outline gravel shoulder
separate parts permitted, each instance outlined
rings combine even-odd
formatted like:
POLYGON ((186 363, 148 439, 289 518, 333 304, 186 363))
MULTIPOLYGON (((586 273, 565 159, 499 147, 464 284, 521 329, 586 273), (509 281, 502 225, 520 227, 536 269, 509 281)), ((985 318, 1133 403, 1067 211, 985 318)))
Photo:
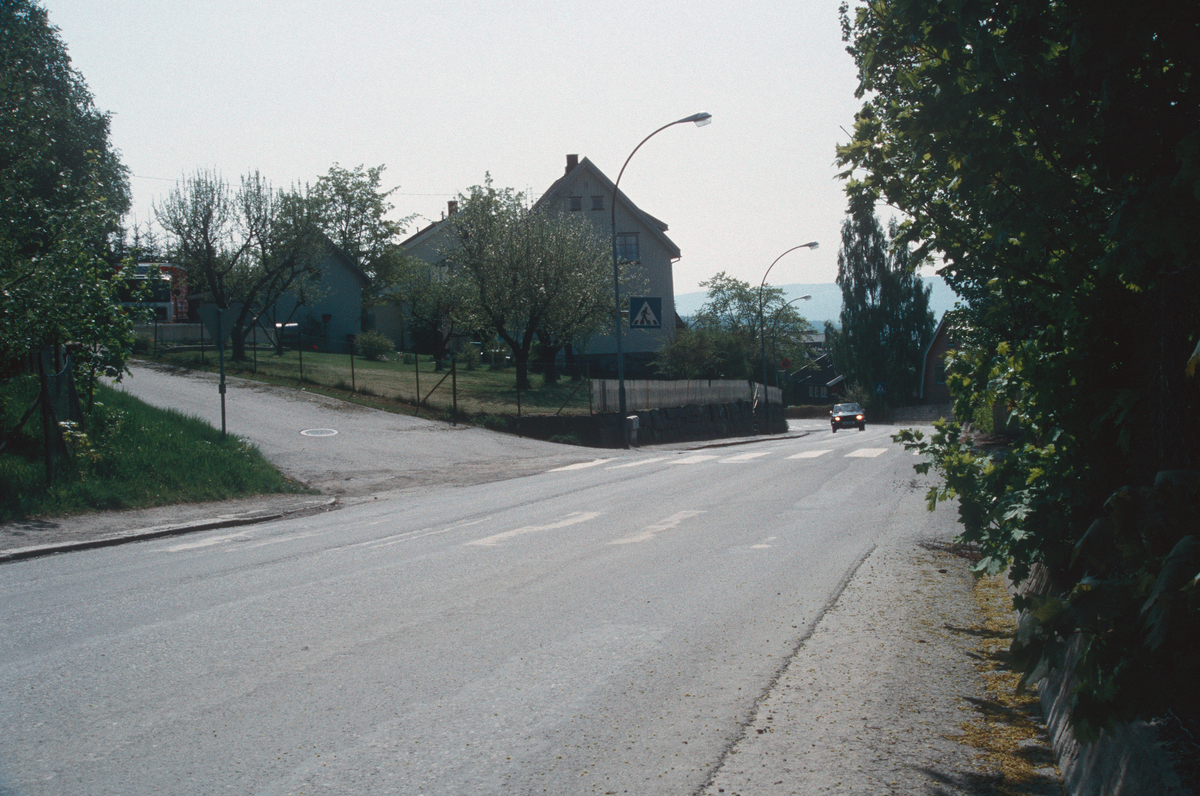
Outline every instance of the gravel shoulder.
POLYGON ((740 741, 731 750, 703 794, 866 794, 873 793, 958 795, 995 794, 1062 794, 1061 782, 1035 701, 1015 712, 994 699, 996 673, 986 643, 993 634, 986 627, 969 561, 954 552, 948 540, 916 537, 881 543, 865 560, 764 697, 740 741), (1006 749, 988 740, 1014 733, 1018 736, 1006 749))

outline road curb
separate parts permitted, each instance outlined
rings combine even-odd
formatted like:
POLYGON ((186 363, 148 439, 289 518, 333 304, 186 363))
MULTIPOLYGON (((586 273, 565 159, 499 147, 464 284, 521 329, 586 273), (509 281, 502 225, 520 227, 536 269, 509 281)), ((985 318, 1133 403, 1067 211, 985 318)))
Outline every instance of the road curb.
POLYGON ((317 504, 291 509, 205 521, 164 528, 131 531, 101 538, 34 546, 0 551, 0 564, 64 553, 95 549, 204 531, 246 526, 295 516, 331 510, 339 506, 337 498, 330 498, 317 504))

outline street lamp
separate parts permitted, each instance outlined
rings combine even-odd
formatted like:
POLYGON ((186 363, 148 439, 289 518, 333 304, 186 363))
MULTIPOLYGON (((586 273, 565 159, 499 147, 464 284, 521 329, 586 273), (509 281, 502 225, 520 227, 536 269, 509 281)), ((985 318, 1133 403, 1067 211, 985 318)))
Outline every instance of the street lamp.
POLYGON ((765 423, 768 433, 770 429, 769 422, 769 401, 765 339, 764 300, 764 289, 767 276, 776 263, 784 256, 791 252, 801 248, 816 249, 820 246, 818 242, 814 241, 790 248, 777 257, 768 268, 760 284, 760 303, 759 312, 761 353, 763 373, 765 423))
MULTIPOLYGON (((772 359, 778 357, 777 348, 777 334, 779 322, 782 318, 782 311, 788 306, 799 301, 812 299, 812 294, 805 294, 792 299, 785 303, 780 309, 773 323, 772 334, 772 359)), ((779 386, 778 368, 776 371, 776 386, 779 386)))
POLYGON ((620 275, 615 218, 619 182, 628 163, 645 142, 661 131, 678 124, 693 123, 698 127, 705 126, 711 122, 712 117, 710 113, 702 112, 672 122, 657 129, 640 142, 629 155, 622 167, 614 184, 614 193, 611 204, 611 226, 613 261, 614 291, 614 332, 616 343, 616 353, 617 363, 619 410, 623 424, 627 409, 621 322, 620 275))

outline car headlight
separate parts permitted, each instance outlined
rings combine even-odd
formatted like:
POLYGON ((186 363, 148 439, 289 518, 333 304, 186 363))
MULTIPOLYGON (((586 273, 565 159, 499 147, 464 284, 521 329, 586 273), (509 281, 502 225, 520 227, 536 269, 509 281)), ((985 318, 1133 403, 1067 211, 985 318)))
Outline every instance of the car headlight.
POLYGON ((861 421, 862 419, 863 421, 863 415, 857 415, 856 419, 861 421))

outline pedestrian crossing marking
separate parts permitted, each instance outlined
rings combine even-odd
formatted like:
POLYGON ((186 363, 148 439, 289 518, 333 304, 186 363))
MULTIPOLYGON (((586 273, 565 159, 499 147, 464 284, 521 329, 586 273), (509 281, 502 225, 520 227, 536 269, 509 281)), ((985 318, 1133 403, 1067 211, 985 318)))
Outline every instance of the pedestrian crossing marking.
POLYGON ((806 451, 787 457, 790 459, 807 459, 816 458, 832 452, 831 450, 809 450, 811 451, 806 451))
POLYGON ((557 472, 578 470, 582 469, 586 469, 607 463, 614 460, 610 458, 605 459, 598 459, 586 462, 577 463, 556 468, 550 470, 547 472, 557 472))
POLYGON ((670 457, 654 457, 627 463, 621 464, 606 468, 606 470, 612 470, 636 467, 667 460, 670 457))
POLYGON ((764 451, 760 452, 754 452, 742 454, 721 460, 722 463, 736 463, 748 461, 764 456, 770 455, 772 451, 764 451))
POLYGON ((718 458, 717 455, 697 454, 685 458, 672 460, 670 464, 685 465, 696 464, 718 458))
POLYGON ((854 457, 869 458, 876 457, 886 452, 887 448, 862 448, 846 454, 846 458, 854 457))

